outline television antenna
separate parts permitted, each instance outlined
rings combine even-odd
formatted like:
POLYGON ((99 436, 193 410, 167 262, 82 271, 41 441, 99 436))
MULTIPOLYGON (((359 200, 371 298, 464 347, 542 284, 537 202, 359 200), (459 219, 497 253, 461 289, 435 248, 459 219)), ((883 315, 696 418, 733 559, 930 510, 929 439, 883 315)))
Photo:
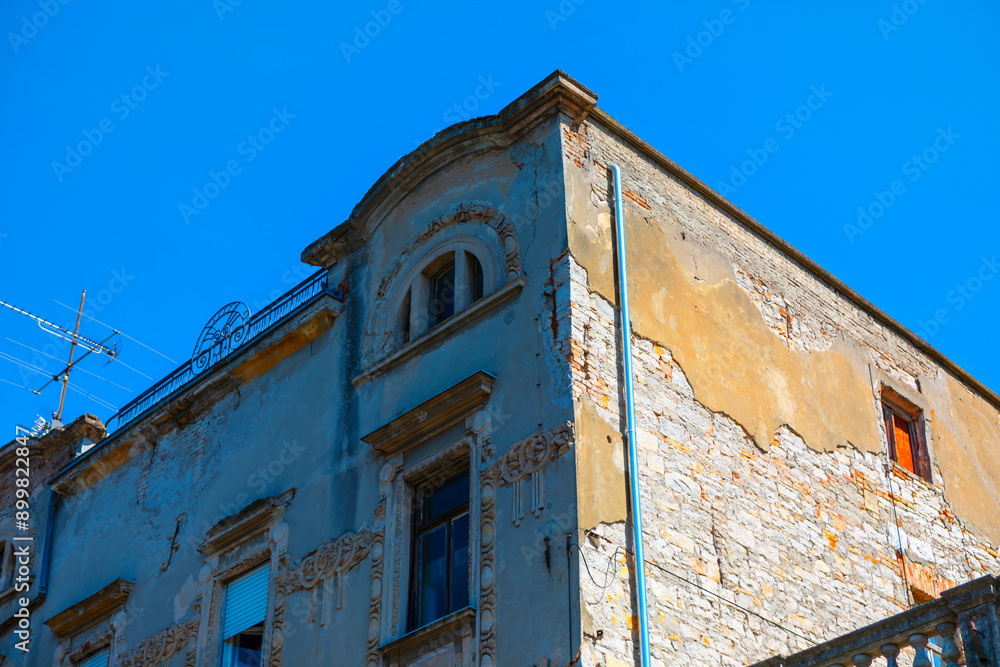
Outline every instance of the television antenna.
POLYGON ((79 330, 87 290, 83 290, 79 306, 74 330, 70 331, 63 327, 6 302, 0 300, 0 304, 35 321, 43 331, 71 342, 67 365, 40 388, 32 392, 38 394, 54 382, 61 382, 62 386, 58 410, 53 413, 53 422, 61 422, 61 417, 68 385, 70 372, 85 358, 93 353, 109 357, 109 361, 116 359, 118 353, 117 345, 112 344, 109 348, 107 344, 118 332, 114 330, 107 338, 99 342, 80 335, 79 330), (78 345, 87 351, 74 362, 75 350, 78 345))

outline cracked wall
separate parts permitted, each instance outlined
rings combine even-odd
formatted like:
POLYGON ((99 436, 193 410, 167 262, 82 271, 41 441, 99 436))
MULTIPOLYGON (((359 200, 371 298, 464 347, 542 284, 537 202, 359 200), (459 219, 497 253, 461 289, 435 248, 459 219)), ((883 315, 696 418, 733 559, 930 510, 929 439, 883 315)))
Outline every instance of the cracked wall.
MULTIPOLYGON (((767 243, 715 209, 593 122, 563 132, 570 251, 573 388, 579 423, 590 423, 577 457, 608 460, 606 431, 617 432, 622 421, 617 360, 614 267, 606 165, 617 162, 623 169, 633 324, 639 454, 654 664, 744 664, 800 649, 900 611, 911 603, 910 585, 932 596, 953 585, 998 570, 995 475, 988 447, 996 442, 997 412, 898 336, 886 330, 767 243), (898 472, 887 479, 878 393, 881 382, 899 389, 924 409, 935 470, 934 485, 898 472)), ((586 477, 578 461, 581 540, 581 597, 585 664, 631 664, 635 624, 630 592, 628 524, 593 505, 624 484, 625 474, 586 477)))

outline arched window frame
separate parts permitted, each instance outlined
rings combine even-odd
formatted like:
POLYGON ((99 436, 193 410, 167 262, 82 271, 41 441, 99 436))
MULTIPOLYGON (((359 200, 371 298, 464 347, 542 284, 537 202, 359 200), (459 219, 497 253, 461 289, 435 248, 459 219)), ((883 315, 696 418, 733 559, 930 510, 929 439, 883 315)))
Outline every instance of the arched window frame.
POLYGON ((475 302, 497 290, 496 266, 489 248, 479 239, 463 236, 435 246, 423 256, 403 279, 394 303, 396 346, 401 346, 419 338, 427 332, 470 307, 475 302), (437 320, 432 316, 431 295, 433 279, 442 269, 454 263, 454 310, 448 317, 437 320), (482 274, 482 281, 476 281, 471 271, 477 264, 482 274))

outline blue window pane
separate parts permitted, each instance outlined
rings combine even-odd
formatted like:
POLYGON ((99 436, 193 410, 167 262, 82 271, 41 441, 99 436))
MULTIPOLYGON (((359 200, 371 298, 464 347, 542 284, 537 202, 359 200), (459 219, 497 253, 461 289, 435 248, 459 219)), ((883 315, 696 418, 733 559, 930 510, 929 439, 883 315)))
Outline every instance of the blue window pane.
POLYGON ((444 616, 447 612, 447 525, 443 525, 420 537, 420 608, 419 612, 420 626, 444 616))
POLYGON ((263 644, 263 625, 257 625, 227 640, 224 645, 225 656, 223 662, 223 667, 263 667, 263 654, 262 650, 263 644))
POLYGON ((469 502, 469 479, 468 474, 463 474, 448 481, 440 487, 432 491, 428 501, 424 504, 425 511, 423 521, 431 520, 469 502))
POLYGON ((455 611, 468 605, 469 599, 469 515, 467 514, 453 520, 452 549, 451 587, 451 600, 450 611, 455 611))
POLYGON ((431 279, 430 284, 430 302, 429 306, 430 326, 435 326, 453 315, 455 306, 455 268, 453 262, 431 279))

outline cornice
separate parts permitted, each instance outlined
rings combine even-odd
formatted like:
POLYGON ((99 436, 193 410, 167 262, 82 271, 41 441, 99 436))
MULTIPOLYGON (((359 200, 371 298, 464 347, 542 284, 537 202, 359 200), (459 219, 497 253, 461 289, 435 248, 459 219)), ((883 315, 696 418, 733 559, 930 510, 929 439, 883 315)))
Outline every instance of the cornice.
POLYGON ((260 533, 281 518, 294 497, 296 489, 292 488, 280 495, 257 500, 234 515, 223 519, 209 530, 199 549, 206 557, 229 549, 250 537, 260 533))
POLYGON ((865 298, 816 262, 714 190, 699 179, 667 157, 602 110, 595 107, 588 116, 589 120, 599 124, 620 138, 638 152, 668 173, 709 203, 783 253, 794 263, 823 283, 834 292, 915 347, 958 379, 996 408, 1000 410, 1000 397, 953 361, 865 298))
POLYGON ((121 579, 117 579, 89 597, 71 606, 44 622, 53 633, 62 636, 69 635, 106 617, 123 605, 134 588, 134 583, 121 579))
POLYGON ((386 456, 392 456, 418 445, 459 423, 476 410, 484 406, 489 398, 495 378, 481 370, 413 408, 361 439, 371 445, 375 451, 386 456))
POLYGON ((481 151, 508 146, 556 112, 564 114, 575 124, 582 122, 596 105, 597 95, 562 71, 557 70, 496 114, 474 119, 448 127, 399 160, 379 178, 354 209, 347 220, 303 250, 301 257, 306 264, 329 267, 365 243, 383 218, 403 196, 432 174, 456 160, 481 151))

